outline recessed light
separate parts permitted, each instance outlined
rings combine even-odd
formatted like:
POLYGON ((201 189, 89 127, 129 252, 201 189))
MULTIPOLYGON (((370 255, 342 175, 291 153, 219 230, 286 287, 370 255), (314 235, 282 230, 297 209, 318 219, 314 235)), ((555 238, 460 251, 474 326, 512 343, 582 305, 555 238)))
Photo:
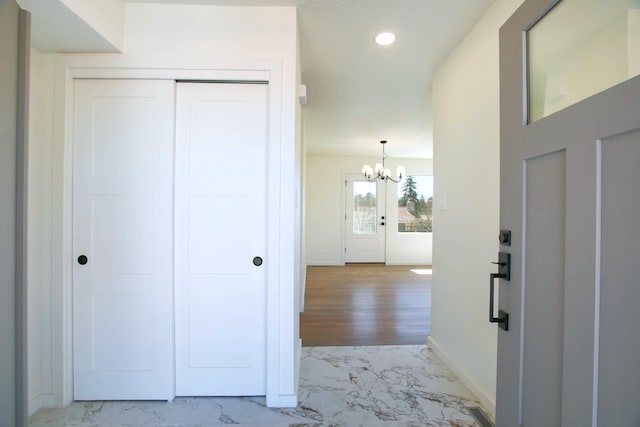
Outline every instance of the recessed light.
POLYGON ((392 44, 395 40, 396 38, 394 34, 389 32, 379 33, 375 38, 375 42, 379 45, 383 46, 392 44))

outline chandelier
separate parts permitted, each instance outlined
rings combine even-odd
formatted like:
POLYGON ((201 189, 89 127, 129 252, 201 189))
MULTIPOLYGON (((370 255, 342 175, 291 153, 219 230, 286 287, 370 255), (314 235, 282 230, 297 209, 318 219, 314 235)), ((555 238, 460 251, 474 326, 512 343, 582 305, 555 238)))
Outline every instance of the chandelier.
POLYGON ((396 174, 397 176, 397 180, 391 177, 391 171, 389 168, 385 168, 385 160, 388 156, 385 151, 385 145, 388 141, 383 140, 379 142, 382 144, 382 163, 375 163, 375 168, 373 168, 367 164, 364 165, 362 171, 367 181, 374 181, 378 180, 389 181, 389 180, 393 182, 398 183, 406 173, 404 166, 398 166, 396 174))

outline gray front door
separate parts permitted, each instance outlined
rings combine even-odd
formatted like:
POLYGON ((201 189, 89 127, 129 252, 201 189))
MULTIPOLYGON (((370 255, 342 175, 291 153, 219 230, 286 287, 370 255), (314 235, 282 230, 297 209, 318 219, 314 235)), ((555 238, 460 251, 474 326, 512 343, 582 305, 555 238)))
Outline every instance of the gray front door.
POLYGON ((511 255, 510 280, 499 279, 499 302, 493 315, 498 318, 498 308, 509 315, 508 330, 500 329, 498 343, 497 427, 524 425, 534 427, 637 426, 640 421, 639 393, 640 329, 640 188, 640 61, 640 13, 637 0, 596 1, 592 0, 527 0, 500 30, 501 125, 501 228, 512 232, 511 245, 501 245, 501 251, 511 255))

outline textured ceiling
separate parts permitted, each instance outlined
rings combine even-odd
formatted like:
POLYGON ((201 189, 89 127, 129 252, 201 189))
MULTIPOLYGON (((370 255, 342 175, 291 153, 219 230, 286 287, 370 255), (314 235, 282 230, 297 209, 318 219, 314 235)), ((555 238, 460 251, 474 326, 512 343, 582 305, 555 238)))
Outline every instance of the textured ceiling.
POLYGON ((309 153, 369 156, 378 156, 380 152, 379 140, 388 139, 387 152, 391 157, 432 157, 431 78, 436 68, 452 49, 457 45, 494 0, 127 0, 133 2, 176 3, 251 6, 298 5, 303 81, 307 86, 308 103, 303 109, 304 137, 309 153), (379 47, 372 41, 376 34, 383 31, 395 32, 397 38, 393 46, 379 47))

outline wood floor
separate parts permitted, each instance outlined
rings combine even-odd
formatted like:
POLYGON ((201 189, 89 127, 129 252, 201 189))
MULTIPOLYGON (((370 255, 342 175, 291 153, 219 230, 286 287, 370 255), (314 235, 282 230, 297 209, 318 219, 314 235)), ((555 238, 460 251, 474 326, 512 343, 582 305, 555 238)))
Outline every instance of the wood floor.
POLYGON ((300 327, 303 346, 340 346, 425 344, 430 331, 431 291, 431 266, 387 266, 380 264, 349 264, 343 267, 308 267, 307 272, 305 300, 305 309, 300 318, 300 327))

